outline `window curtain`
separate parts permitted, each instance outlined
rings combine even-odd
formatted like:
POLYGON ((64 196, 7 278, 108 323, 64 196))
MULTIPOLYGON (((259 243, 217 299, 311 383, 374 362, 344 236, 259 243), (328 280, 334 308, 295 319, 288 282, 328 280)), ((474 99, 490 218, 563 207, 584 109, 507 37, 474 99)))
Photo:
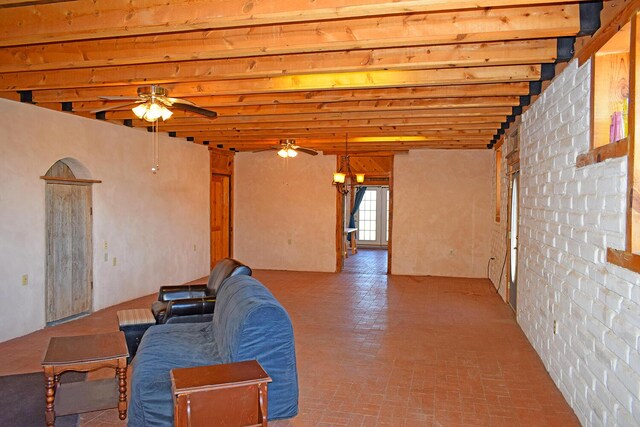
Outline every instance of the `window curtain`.
MULTIPOLYGON (((365 194, 367 187, 363 186, 357 188, 354 199, 354 204, 353 208, 350 213, 349 223, 348 228, 355 228, 355 215, 359 208, 365 194)), ((353 233, 349 233, 347 237, 348 241, 352 241, 351 240, 353 233)))

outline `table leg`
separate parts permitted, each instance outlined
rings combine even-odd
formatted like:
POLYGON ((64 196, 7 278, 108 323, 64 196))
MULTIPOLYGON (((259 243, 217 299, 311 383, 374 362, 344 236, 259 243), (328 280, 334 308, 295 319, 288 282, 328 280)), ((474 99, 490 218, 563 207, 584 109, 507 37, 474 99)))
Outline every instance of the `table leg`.
POLYGON ((127 402, 126 393, 127 389, 126 376, 127 376, 126 371, 127 371, 126 367, 122 368, 118 366, 117 371, 119 382, 119 400, 118 405, 119 417, 122 421, 126 418, 127 414, 127 402))
POLYGON ((53 427, 55 424, 55 415, 54 408, 55 392, 55 388, 56 384, 55 377, 52 372, 48 372, 45 369, 45 383, 46 391, 45 395, 46 401, 45 418, 47 427, 53 427))

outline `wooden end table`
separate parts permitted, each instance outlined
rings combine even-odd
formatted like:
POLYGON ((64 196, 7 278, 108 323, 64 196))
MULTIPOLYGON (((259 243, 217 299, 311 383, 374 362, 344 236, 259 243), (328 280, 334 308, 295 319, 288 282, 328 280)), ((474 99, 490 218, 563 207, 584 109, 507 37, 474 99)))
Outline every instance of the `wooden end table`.
POLYGON ((235 427, 240 426, 267 427, 267 384, 272 381, 259 363, 255 360, 241 362, 188 368, 171 369, 172 388, 174 404, 174 427, 206 427, 210 426, 225 427, 235 427))
POLYGON ((49 343, 42 362, 45 378, 46 398, 46 426, 55 426, 55 416, 87 412, 117 407, 119 411, 119 417, 122 421, 126 418, 127 408, 126 392, 127 388, 126 377, 128 352, 125 337, 123 331, 101 334, 50 338, 49 343), (60 375, 65 372, 70 371, 90 372, 102 368, 114 368, 118 378, 100 380, 75 382, 60 384, 60 375), (57 396, 57 402, 54 410, 54 402, 57 396))

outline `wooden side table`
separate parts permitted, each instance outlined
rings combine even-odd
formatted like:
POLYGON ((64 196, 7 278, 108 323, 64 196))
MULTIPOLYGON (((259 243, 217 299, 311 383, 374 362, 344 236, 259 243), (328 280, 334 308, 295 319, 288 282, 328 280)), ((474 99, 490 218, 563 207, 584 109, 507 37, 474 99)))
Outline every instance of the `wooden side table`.
POLYGON ((55 426, 55 416, 94 411, 118 407, 120 420, 125 420, 127 410, 126 389, 127 391, 126 376, 128 351, 123 331, 111 333, 79 336, 57 337, 51 337, 42 364, 45 377, 46 399, 46 426, 55 426), (60 384, 60 374, 69 371, 88 372, 102 368, 114 368, 117 374, 117 378, 104 380, 88 381, 60 384))
POLYGON ((249 426, 254 427, 267 426, 267 383, 272 381, 256 360, 242 362, 171 370, 171 375, 174 406, 174 427, 206 427, 210 426, 225 427, 249 426))

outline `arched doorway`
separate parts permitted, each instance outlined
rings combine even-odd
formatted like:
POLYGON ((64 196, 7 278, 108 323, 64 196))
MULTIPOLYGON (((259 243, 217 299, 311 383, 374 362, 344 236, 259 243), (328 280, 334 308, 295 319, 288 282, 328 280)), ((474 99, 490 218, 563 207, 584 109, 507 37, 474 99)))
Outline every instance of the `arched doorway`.
POLYGON ((46 231, 45 317, 47 324, 63 321, 90 312, 92 307, 93 274, 92 269, 92 198, 91 184, 98 182, 94 180, 79 178, 70 165, 81 175, 87 175, 86 168, 73 159, 64 159, 55 162, 43 177, 45 181, 46 231))

